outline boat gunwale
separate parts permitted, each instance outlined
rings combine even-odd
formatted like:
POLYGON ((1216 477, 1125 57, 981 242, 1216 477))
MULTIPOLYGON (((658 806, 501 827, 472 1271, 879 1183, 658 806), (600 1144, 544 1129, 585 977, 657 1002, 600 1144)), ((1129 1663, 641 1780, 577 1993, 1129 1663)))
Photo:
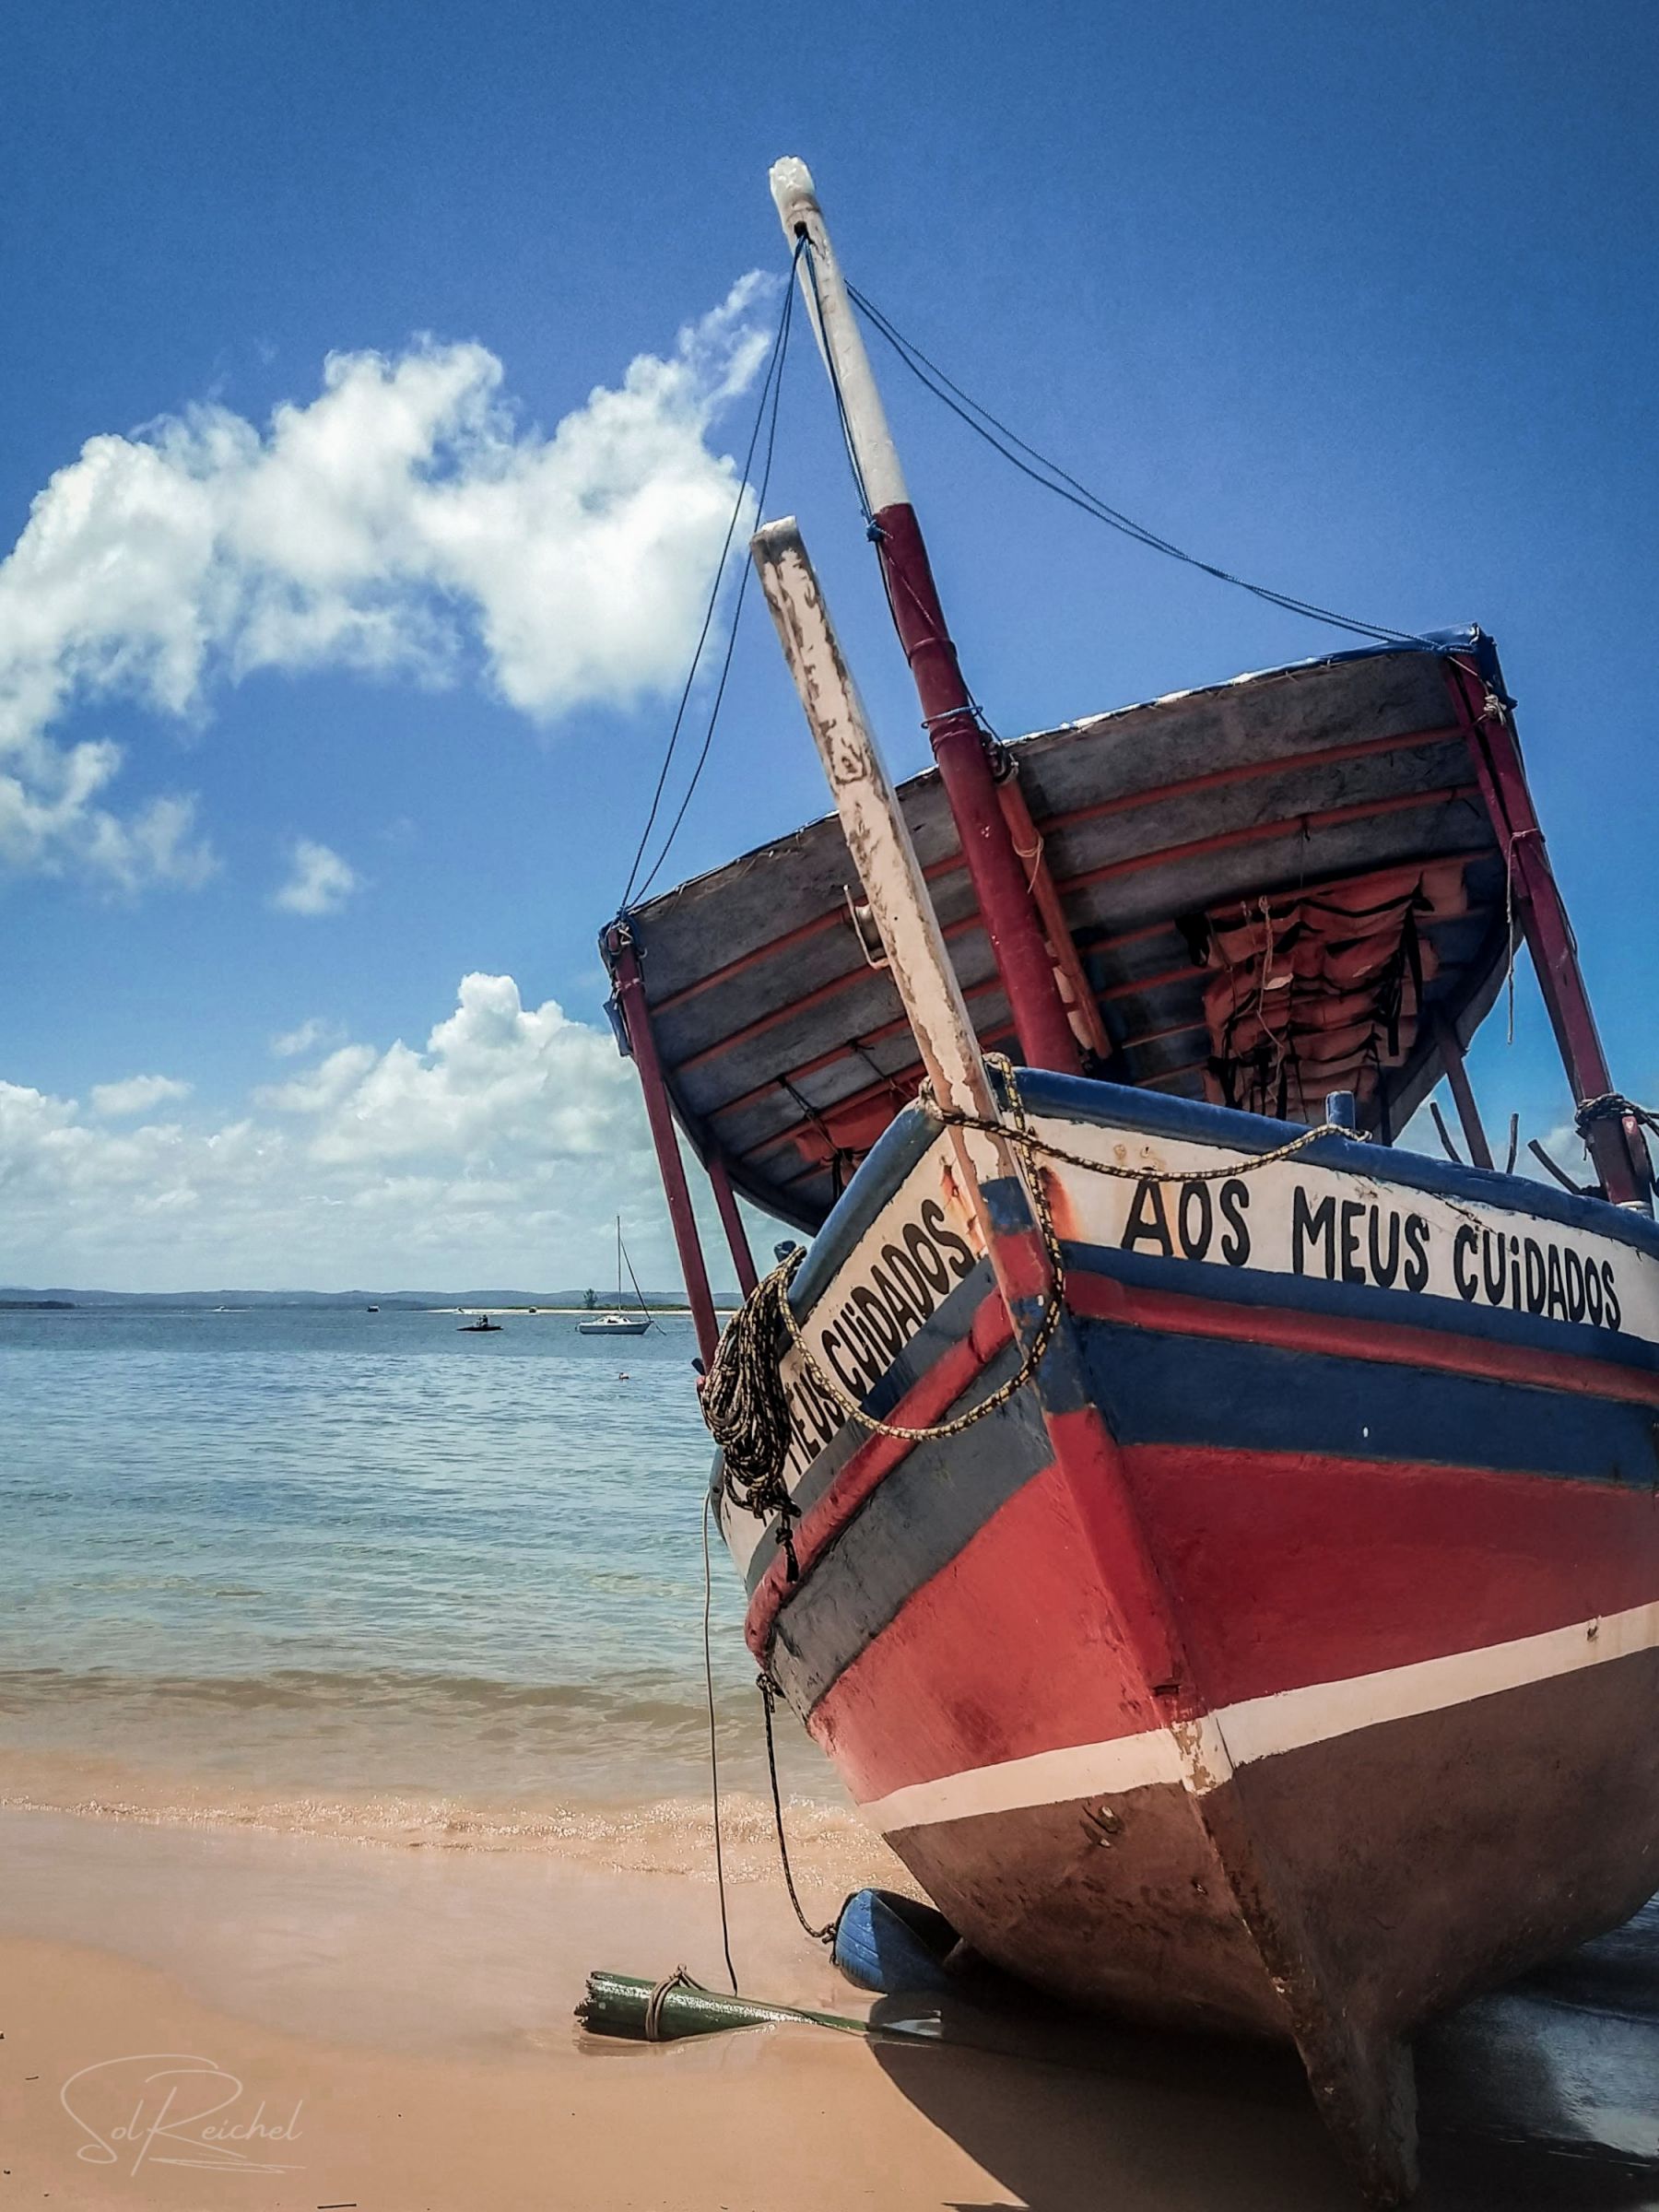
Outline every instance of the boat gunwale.
MULTIPOLYGON (((776 1156, 846 1107, 846 1099, 796 1100, 793 1117, 782 1100, 796 1076, 764 1049, 729 1097, 701 1097, 720 1063, 736 1071, 733 1051, 787 1022, 808 1025, 788 1060, 805 1052, 804 1068, 837 1067, 863 1041, 862 1008, 848 1000, 840 1023, 827 1010, 869 977, 863 964, 828 975, 818 953, 797 989, 776 972, 777 964, 846 921, 843 906, 833 903, 751 945, 746 924, 734 955, 687 974, 684 954, 716 922, 723 886, 737 891, 758 868, 782 867, 786 880, 821 894, 827 862, 819 841, 835 827, 828 815, 657 895, 625 916, 649 975, 654 922, 662 921, 673 966, 683 972, 649 1011, 668 1020, 658 1037, 668 1101, 695 1155, 706 1167, 718 1161, 737 1193, 807 1234, 821 1230, 836 1203, 836 1143, 827 1127, 791 1172, 776 1156), (710 994, 753 993, 755 974, 771 981, 757 1003, 734 1006, 735 1027, 704 1009, 710 994), (762 1107, 769 1090, 779 1090, 783 1126, 762 1112, 760 1132, 731 1126, 733 1117, 762 1107), (692 1024, 680 1047, 672 1041, 680 1007, 692 1024)), ((1320 886, 1455 860, 1466 870, 1488 861, 1502 871, 1501 849, 1478 786, 1447 766, 1447 781, 1344 802, 1340 771, 1347 762, 1467 745, 1449 692, 1443 709, 1424 704, 1418 677, 1401 674, 1300 707, 1256 707, 1220 765, 1100 795, 1060 784, 1037 826, 1041 836, 1154 806, 1193 803, 1215 786, 1335 772, 1324 805, 1159 842, 1149 850, 1076 855, 1055 890, 1088 907, 1121 878, 1169 880, 1171 909, 1148 930, 1122 916, 1096 947, 1087 914, 1070 924, 1082 954, 1173 929, 1199 890, 1181 883, 1182 870, 1218 865, 1228 879, 1219 896, 1237 892, 1229 859, 1317 830, 1337 841, 1314 871, 1320 886), (1440 824, 1465 806, 1478 818, 1479 831, 1440 851, 1418 853, 1410 848, 1446 840, 1440 824), (1387 818, 1410 815, 1434 820, 1404 835, 1405 853, 1388 843, 1387 818), (1353 836, 1382 832, 1386 849, 1375 856, 1344 848, 1353 836), (1262 751, 1275 729, 1285 750, 1262 751), (1310 742, 1320 730, 1332 733, 1328 744, 1310 742), (1377 733, 1377 720, 1400 724, 1377 733)), ((1242 693, 1272 693, 1345 665, 1474 664, 1496 693, 1502 690, 1494 645, 1482 630, 1472 628, 1342 651, 1160 696, 1031 733, 1006 747, 1011 761, 1044 759, 1081 742, 1111 744, 1114 732, 1155 717, 1221 711, 1242 693)), ((1419 1026, 1402 1059, 1383 1075, 1385 1127, 1400 1129, 1442 1071, 1445 1030, 1465 1042, 1494 1004, 1510 953, 1504 911, 1488 891, 1469 894, 1468 914, 1484 924, 1467 953, 1446 967, 1433 1000, 1436 1019, 1419 1026)), ((977 910, 955 914, 964 864, 959 842, 950 841, 923 870, 930 883, 952 884, 946 938, 972 940, 984 930, 977 910)), ((1208 1062, 1138 1065, 1148 1038, 1134 1034, 1121 1042, 1135 1088, 1180 1083, 1189 1090, 1208 1062)), ((949 838, 935 766, 902 783, 900 796, 928 795, 928 841, 949 838)), ((1198 1010, 1149 1006, 1150 1041, 1200 1029, 1198 1010)), ((1132 1002, 1154 990, 1147 979, 1110 975, 1094 995, 1132 1002)), ((971 959, 966 975, 974 994, 995 1006, 999 979, 971 959)), ((876 1084, 854 1084, 855 1101, 905 1087, 884 1074, 876 1084)), ((897 1035, 902 1018, 876 1019, 883 1036, 897 1035)), ((1277 884, 1284 871, 1266 870, 1261 880, 1277 884)), ((848 1158, 855 1159, 865 1137, 855 1135, 848 1158)))
MULTIPOLYGON (((1574 1194, 1525 1176, 1455 1163, 1357 1137, 1323 1136, 1303 1147, 1297 1158, 1309 1164, 1465 1204, 1505 1206, 1566 1226, 1613 1238, 1659 1261, 1659 1220, 1594 1196, 1574 1194)), ((1122 1129, 1137 1135, 1198 1143, 1253 1158, 1280 1148, 1307 1126, 1101 1079, 1019 1067, 1015 1073, 1018 1099, 1027 1114, 1122 1129)), ((913 1103, 902 1108, 865 1158, 812 1242, 791 1288, 790 1303, 798 1319, 806 1315, 893 1193, 937 1136, 942 1124, 927 1109, 913 1103)))

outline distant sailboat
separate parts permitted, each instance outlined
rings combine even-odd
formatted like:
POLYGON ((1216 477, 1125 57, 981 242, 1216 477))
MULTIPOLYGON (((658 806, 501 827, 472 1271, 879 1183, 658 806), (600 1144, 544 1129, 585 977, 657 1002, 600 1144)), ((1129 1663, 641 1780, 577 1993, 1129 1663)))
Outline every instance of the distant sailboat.
POLYGON ((616 1225, 617 1245, 617 1310, 595 1315, 577 1323, 578 1333, 593 1335, 609 1336, 643 1335, 654 1324, 641 1295, 641 1312, 636 1315, 622 1312, 624 1250, 618 1215, 616 1225))

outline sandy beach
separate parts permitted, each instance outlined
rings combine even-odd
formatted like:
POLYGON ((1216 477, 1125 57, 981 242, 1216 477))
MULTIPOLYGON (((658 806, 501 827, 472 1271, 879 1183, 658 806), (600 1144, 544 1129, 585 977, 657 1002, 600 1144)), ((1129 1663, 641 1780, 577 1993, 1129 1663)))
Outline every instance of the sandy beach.
MULTIPOLYGON (((724 1984, 712 1848, 696 1511, 707 1458, 677 1341, 649 1339, 626 1389, 574 1333, 506 1332, 480 1367, 446 1317, 325 1314, 94 1319, 12 1316, 6 1404, 18 1441, 6 1468, 11 1601, 0 1636, 0 2205, 510 2212, 516 2206, 688 2212, 1351 2212, 1357 2203, 1289 2053, 1171 2038, 1022 2004, 871 2006, 794 1924, 779 1875, 756 1693, 735 1581, 714 1579, 712 1639, 734 1959, 746 1994, 937 2028, 941 2041, 858 2040, 793 2025, 655 2048, 588 2038, 571 2017, 593 1969, 724 1984)), ((1512 2212, 1520 2205, 1627 2212, 1659 2204, 1659 1925, 1587 1974, 1470 2008, 1420 2047, 1427 2212, 1512 2212)), ((778 1759, 805 1910, 827 1922, 852 1888, 905 1882, 794 1720, 782 1716, 778 1759)))
MULTIPOLYGON (((571 2018, 591 1967, 661 1975, 681 1963, 715 1986, 722 1981, 714 1888, 697 1874, 626 1874, 547 1853, 413 1847, 264 1831, 14 1811, 0 1818, 1 2102, 5 2203, 205 2208, 252 2203, 271 2212, 413 2212, 451 2207, 840 2212, 861 2206, 984 2212, 1065 2212, 1097 2204, 1133 2212, 1348 2212, 1358 2200, 1326 2144, 1290 2055, 1066 2020, 1053 2014, 947 2014, 947 2042, 856 2041, 806 2027, 769 2028, 654 2048, 591 2038, 571 2018)), ((1427 2212, 1506 2212, 1518 2204, 1630 2212, 1659 2203, 1654 2179, 1609 2156, 1516 2154, 1496 2136, 1440 2135, 1425 2145, 1427 2212)), ((732 1888, 734 1948, 747 1992, 861 2016, 869 2008, 790 1921, 778 1882, 743 1868, 732 1888)), ((851 1865, 844 1843, 806 1845, 799 1873, 810 1899, 831 1893, 851 1865)), ((1455 2076, 1456 2051, 1430 2062, 1455 2076)))
MULTIPOLYGON (((681 1961, 712 1983, 722 1979, 713 1888, 691 1876, 623 1876, 521 1854, 441 1852, 12 1813, 0 1836, 9 1877, 0 1903, 5 2202, 189 2208, 250 2201, 275 2212, 439 2206, 726 2207, 1070 2206, 1095 2201, 1172 2212, 1218 2205, 1335 2211, 1351 2202, 1288 2059, 1184 2048, 1092 2046, 1071 2059, 852 2041, 806 2028, 768 2029, 656 2049, 591 2039, 571 2018, 590 1966, 663 1974, 681 1961), (243 2136, 203 2142, 202 2127, 241 2125, 243 2136)), ((734 1888, 734 1944, 745 1986, 760 1994, 858 2012, 858 1997, 793 1927, 776 1884, 741 1878, 734 1888)), ((801 1877, 814 1886, 828 1869, 809 1851, 801 1877)))

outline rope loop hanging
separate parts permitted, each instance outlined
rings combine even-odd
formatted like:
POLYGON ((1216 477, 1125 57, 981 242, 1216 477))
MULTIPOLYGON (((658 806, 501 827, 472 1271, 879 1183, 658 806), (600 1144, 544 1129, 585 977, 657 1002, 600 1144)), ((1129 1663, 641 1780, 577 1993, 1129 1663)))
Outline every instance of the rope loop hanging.
POLYGON ((798 1923, 805 1934, 815 1942, 833 1946, 840 1917, 822 1927, 814 1926, 804 1910, 796 1888, 787 1845, 776 1759, 774 1730, 774 1705, 782 1691, 770 1674, 762 1671, 756 1679, 764 1715, 767 1756, 776 1833, 782 1868, 789 1900, 798 1923))

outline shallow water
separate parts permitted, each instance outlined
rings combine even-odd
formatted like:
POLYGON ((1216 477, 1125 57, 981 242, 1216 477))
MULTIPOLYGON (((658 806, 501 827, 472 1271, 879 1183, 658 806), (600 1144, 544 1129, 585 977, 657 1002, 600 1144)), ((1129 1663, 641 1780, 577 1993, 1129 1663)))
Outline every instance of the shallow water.
MULTIPOLYGON (((0 1513, 6 1604, 0 1615, 0 1799, 229 1812, 343 1821, 487 1827, 502 1835, 579 1808, 699 1797, 707 1783, 700 1514, 711 1453, 692 1388, 690 1323, 676 1317, 621 1345, 580 1336, 571 1315, 507 1316, 500 1335, 466 1336, 455 1313, 322 1308, 184 1312, 121 1308, 0 1315, 0 1513)), ((724 1754, 735 1788, 762 1786, 753 1665, 741 1640, 741 1593, 719 1548, 713 1566, 712 1642, 724 1754)), ((810 1745, 784 1743, 786 1783, 838 1803, 841 1793, 810 1745)))

